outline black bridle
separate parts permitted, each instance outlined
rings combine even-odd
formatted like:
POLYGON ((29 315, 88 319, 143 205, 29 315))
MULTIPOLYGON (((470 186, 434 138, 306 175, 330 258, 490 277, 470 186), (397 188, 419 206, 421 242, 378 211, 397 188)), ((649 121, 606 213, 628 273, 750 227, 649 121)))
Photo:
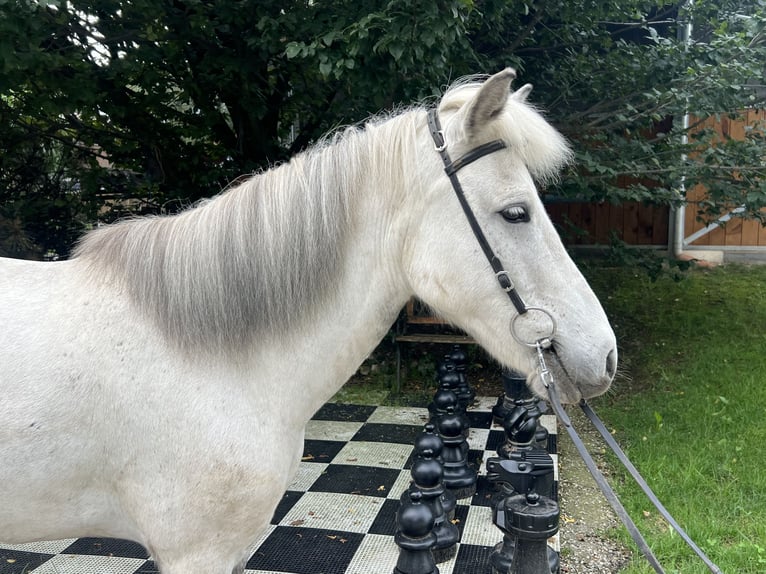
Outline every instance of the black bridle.
POLYGON ((466 153, 453 162, 450 158, 436 108, 428 111, 428 125, 435 145, 435 149, 440 155, 445 166, 444 170, 449 178, 453 188, 471 228, 501 287, 508 295, 519 314, 525 314, 528 309, 515 287, 514 283, 501 262, 492 249, 477 220, 466 198, 457 176, 459 170, 473 162, 489 154, 508 147, 502 140, 496 140, 477 146, 466 153))
MULTIPOLYGON (((658 574, 664 574, 664 570, 607 481, 601 472, 574 428, 569 417, 561 404, 553 377, 546 365, 543 351, 552 347, 557 324, 549 312, 539 307, 527 306, 518 293, 512 280, 486 238, 466 198, 457 176, 460 169, 489 154, 508 147, 502 140, 494 140, 471 149, 453 162, 447 151, 447 145, 440 123, 437 109, 429 109, 427 116, 429 129, 437 151, 442 159, 445 171, 471 228, 501 287, 508 295, 518 313, 510 323, 511 333, 518 342, 536 348, 539 367, 539 375, 549 394, 549 401, 556 415, 565 427, 575 446, 605 497, 625 526, 636 544, 658 574), (533 341, 525 341, 516 333, 516 320, 533 308, 549 317, 552 324, 551 335, 533 341)), ((588 418, 661 514, 714 574, 722 574, 720 570, 691 539, 664 507, 606 429, 602 422, 583 398, 579 404, 588 418)))

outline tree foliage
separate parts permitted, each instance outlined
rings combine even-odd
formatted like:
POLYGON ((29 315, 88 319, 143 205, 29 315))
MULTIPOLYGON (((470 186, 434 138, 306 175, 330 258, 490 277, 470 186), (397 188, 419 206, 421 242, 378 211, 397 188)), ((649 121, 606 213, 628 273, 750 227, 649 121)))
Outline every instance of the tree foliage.
POLYGON ((688 186, 702 180, 710 190, 709 212, 744 203, 752 216, 766 203, 762 134, 753 129, 747 142, 719 141, 711 148, 712 134, 700 130, 685 144, 682 117, 687 110, 702 118, 762 104, 763 64, 766 59, 764 2, 698 0, 672 6, 646 0, 620 2, 547 0, 360 0, 247 1, 205 0, 123 0, 65 1, 0 0, 0 250, 20 253, 31 245, 65 255, 76 233, 96 219, 109 220, 126 212, 171 211, 223 188, 234 178, 288 158, 335 126, 357 122, 377 111, 434 96, 450 81, 465 74, 495 71, 509 64, 518 68, 522 80, 536 83, 535 97, 555 124, 575 142, 579 162, 564 177, 555 192, 599 200, 636 199, 677 203, 682 175, 688 186), (684 43, 681 32, 686 21, 694 23, 690 41, 684 43))

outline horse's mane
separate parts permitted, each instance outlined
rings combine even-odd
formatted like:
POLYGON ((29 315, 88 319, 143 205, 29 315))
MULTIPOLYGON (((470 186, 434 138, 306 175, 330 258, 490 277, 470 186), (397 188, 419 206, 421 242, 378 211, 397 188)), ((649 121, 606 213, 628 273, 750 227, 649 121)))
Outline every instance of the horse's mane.
MULTIPOLYGON (((393 115, 375 116, 361 129, 353 127, 334 133, 285 164, 255 175, 234 188, 177 215, 131 219, 94 230, 85 236, 75 251, 75 257, 89 266, 94 277, 105 277, 125 287, 135 305, 153 319, 167 338, 181 348, 197 352, 238 352, 259 337, 279 337, 316 316, 316 312, 335 292, 348 244, 353 238, 355 199, 360 189, 386 181, 393 190, 422 186, 417 169, 407 169, 408 182, 401 181, 404 161, 417 162, 416 131, 424 126, 424 107, 414 107, 393 115)), ((508 105, 513 128, 502 135, 521 154, 534 176, 545 177, 554 174, 570 153, 562 137, 531 107, 518 101, 508 105)), ((460 107, 475 93, 479 83, 458 84, 446 92, 439 105, 443 111, 460 107)))
POLYGON ((292 158, 289 162, 256 175, 217 196, 179 214, 129 219, 91 231, 81 240, 74 255, 89 266, 94 277, 103 276, 122 283, 136 305, 154 319, 170 340, 185 349, 236 352, 259 336, 275 337, 294 328, 299 321, 310 321, 321 304, 334 292, 350 236, 356 194, 363 186, 385 181, 398 186, 396 163, 405 154, 414 154, 415 128, 400 124, 415 121, 411 114, 401 114, 393 127, 389 116, 375 116, 363 128, 349 127, 327 136, 310 149, 292 158))

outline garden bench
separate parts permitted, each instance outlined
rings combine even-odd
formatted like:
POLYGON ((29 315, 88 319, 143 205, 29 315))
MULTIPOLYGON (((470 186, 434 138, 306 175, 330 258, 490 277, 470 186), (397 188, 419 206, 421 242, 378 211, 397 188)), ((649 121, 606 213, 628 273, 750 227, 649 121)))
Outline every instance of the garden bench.
POLYGON ((407 303, 397 323, 394 339, 396 350, 396 392, 400 391, 402 379, 406 376, 406 366, 407 350, 404 345, 409 344, 426 343, 452 345, 457 344, 475 344, 474 339, 455 328, 448 323, 433 315, 426 305, 415 298, 411 298, 407 303))

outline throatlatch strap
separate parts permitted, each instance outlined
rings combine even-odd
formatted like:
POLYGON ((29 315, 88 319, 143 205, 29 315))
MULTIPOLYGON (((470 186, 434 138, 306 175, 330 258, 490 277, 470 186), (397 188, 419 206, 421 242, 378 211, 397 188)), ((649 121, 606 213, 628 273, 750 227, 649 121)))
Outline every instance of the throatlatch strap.
POLYGON ((457 176, 457 171, 484 156, 507 147, 503 140, 495 140, 474 148, 453 162, 448 154, 445 141, 436 109, 431 109, 428 113, 428 124, 435 146, 436 151, 440 154, 445 167, 445 172, 449 178, 453 188, 471 228, 485 256, 489 262, 500 285, 507 294, 519 314, 527 313, 526 305, 516 290, 515 285, 492 249, 483 232, 466 198, 457 176))

